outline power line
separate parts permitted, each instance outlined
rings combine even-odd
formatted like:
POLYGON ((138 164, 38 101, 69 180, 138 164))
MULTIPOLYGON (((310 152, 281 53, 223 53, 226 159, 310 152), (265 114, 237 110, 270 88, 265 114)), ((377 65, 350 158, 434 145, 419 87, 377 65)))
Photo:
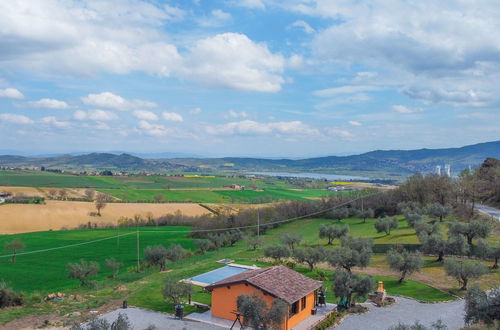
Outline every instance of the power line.
POLYGON ((128 233, 114 236, 90 241, 72 244, 63 246, 45 249, 32 251, 18 253, 14 254, 6 255, 1 255, 0 258, 4 258, 16 256, 26 255, 30 254, 46 252, 56 250, 62 249, 79 246, 84 245, 91 244, 103 241, 121 237, 121 236, 125 236, 133 234, 135 234, 135 232, 130 232, 132 233, 128 233))
POLYGON ((39 250, 17 253, 16 254, 0 255, 0 258, 7 258, 15 256, 19 256, 46 252, 68 248, 84 245, 86 245, 130 235, 134 234, 138 235, 139 232, 148 233, 183 233, 206 232, 222 231, 240 229, 247 229, 261 226, 265 226, 283 223, 301 219, 327 212, 342 206, 347 205, 358 200, 362 200, 365 198, 381 194, 381 192, 376 193, 360 197, 341 203, 329 208, 304 215, 286 219, 270 222, 263 224, 259 224, 235 227, 230 227, 211 229, 187 230, 159 231, 135 231, 128 233, 105 238, 57 247, 39 250))

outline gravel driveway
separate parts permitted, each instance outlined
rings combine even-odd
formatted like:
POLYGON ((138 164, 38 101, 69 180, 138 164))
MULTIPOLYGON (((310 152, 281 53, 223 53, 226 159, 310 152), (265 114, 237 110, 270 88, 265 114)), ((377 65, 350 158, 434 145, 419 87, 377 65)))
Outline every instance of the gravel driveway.
POLYGON ((126 309, 118 309, 100 316, 98 318, 106 319, 110 324, 118 318, 119 313, 126 314, 133 327, 134 330, 142 330, 151 325, 155 326, 160 330, 221 330, 223 328, 212 325, 189 321, 182 321, 174 318, 173 316, 162 313, 133 307, 130 307, 126 309))
POLYGON ((420 303, 414 300, 400 297, 395 297, 396 301, 393 305, 381 308, 370 305, 370 310, 366 313, 359 315, 350 315, 338 326, 333 329, 338 330, 360 330, 364 329, 375 330, 386 330, 391 326, 396 325, 400 321, 407 324, 413 324, 417 319, 422 324, 428 326, 440 319, 443 323, 447 325, 449 330, 464 328, 464 300, 459 300, 441 303, 420 303))

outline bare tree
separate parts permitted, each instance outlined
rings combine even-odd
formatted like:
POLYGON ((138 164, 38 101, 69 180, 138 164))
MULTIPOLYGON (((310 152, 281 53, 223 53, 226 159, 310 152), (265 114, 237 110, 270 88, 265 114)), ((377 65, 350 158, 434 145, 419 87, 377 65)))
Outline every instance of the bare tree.
POLYGON ((68 194, 67 190, 64 189, 60 189, 58 192, 59 199, 61 200, 65 200, 67 198, 68 194))
POLYGON ((56 198, 57 194, 57 190, 53 189, 52 189, 48 190, 48 192, 49 198, 54 199, 56 198))
POLYGON ((95 207, 97 211, 97 215, 100 216, 101 216, 101 210, 106 207, 107 203, 107 202, 109 199, 107 195, 103 193, 98 192, 96 195, 95 200, 95 207))
POLYGON ((84 192, 85 195, 89 201, 93 201, 94 197, 96 193, 95 190, 91 189, 86 189, 84 192))
POLYGON ((20 252, 25 249, 25 244, 19 239, 15 239, 13 240, 5 243, 4 246, 5 249, 10 251, 12 255, 11 260, 14 264, 16 261, 16 255, 19 251, 20 252))
POLYGON ((163 201, 164 200, 164 196, 161 194, 158 194, 154 195, 154 201, 158 203, 163 201))
POLYGON ((88 286, 91 282, 87 279, 97 274, 99 270, 99 264, 93 261, 89 262, 80 259, 80 263, 69 264, 67 265, 68 271, 68 277, 71 278, 80 280, 80 286, 88 286))
POLYGON ((111 259, 106 259, 105 262, 106 266, 112 271, 112 276, 111 276, 113 279, 117 277, 116 276, 119 270, 123 265, 123 263, 118 261, 114 258, 109 258, 111 259))

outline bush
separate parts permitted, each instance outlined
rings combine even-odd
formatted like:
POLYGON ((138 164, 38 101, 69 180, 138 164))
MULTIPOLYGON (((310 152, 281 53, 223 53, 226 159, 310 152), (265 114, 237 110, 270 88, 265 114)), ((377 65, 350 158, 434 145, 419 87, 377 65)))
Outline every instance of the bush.
POLYGON ((3 308, 13 306, 20 306, 24 304, 24 295, 15 291, 8 286, 5 282, 0 282, 0 308, 3 308))
POLYGON ((346 314, 345 312, 331 312, 326 318, 317 325, 316 325, 314 329, 317 330, 324 330, 328 329, 332 326, 339 322, 339 321, 342 317, 342 316, 346 314))

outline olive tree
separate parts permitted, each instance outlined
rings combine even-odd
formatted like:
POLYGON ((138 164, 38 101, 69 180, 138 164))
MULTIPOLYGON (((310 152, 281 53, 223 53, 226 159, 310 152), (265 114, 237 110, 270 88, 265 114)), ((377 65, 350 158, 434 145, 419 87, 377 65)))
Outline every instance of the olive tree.
POLYGON ((372 240, 363 238, 355 238, 348 236, 341 239, 341 247, 335 249, 326 257, 329 264, 335 267, 342 268, 351 273, 353 267, 360 267, 362 268, 368 266, 371 258, 373 244, 372 240))
POLYGON ((423 234, 428 235, 438 234, 440 231, 440 227, 438 222, 431 224, 433 223, 417 222, 414 227, 416 232, 419 236, 423 234))
POLYGON ((250 247, 255 251, 258 247, 262 246, 264 242, 262 238, 255 236, 248 238, 247 245, 250 247))
POLYGON ((290 233, 286 233, 282 235, 281 235, 280 239, 282 243, 288 246, 291 251, 294 251, 295 246, 300 244, 300 243, 302 240, 302 236, 297 234, 290 233))
POLYGON ((303 249, 296 249, 293 254, 293 258, 300 263, 307 263, 311 271, 313 271, 315 264, 325 260, 327 252, 323 247, 312 248, 314 247, 308 247, 303 249))
POLYGON ((82 259, 79 263, 69 263, 67 266, 68 273, 68 277, 74 279, 78 279, 80 282, 80 286, 88 286, 92 283, 87 279, 97 274, 99 270, 99 264, 93 260, 89 262, 82 259))
POLYGON ((110 259, 106 259, 105 262, 106 266, 112 271, 112 273, 111 277, 114 279, 118 273, 119 269, 123 266, 123 263, 118 261, 114 258, 108 258, 110 259))
POLYGON ((474 250, 474 254, 479 257, 486 260, 491 259, 489 260, 494 260, 494 265, 493 263, 492 269, 497 269, 499 268, 498 263, 499 258, 500 260, 500 246, 494 246, 490 245, 481 239, 477 244, 474 250))
POLYGON ((436 261, 439 262, 443 262, 445 255, 467 255, 469 248, 465 240, 462 236, 450 237, 446 241, 440 235, 436 234, 428 235, 423 233, 418 237, 422 243, 422 249, 425 254, 435 255, 438 257, 436 261))
POLYGON ((255 294, 251 295, 241 295, 237 297, 237 309, 243 318, 243 326, 249 326, 254 329, 260 329, 264 330, 269 329, 280 329, 288 313, 288 306, 282 299, 274 299, 270 307, 268 305, 262 296, 255 294))
POLYGON ((4 244, 4 248, 10 252, 11 252, 11 262, 15 263, 16 261, 16 256, 17 254, 25 249, 25 245, 21 240, 16 238, 11 241, 4 244))
POLYGON ((461 286, 460 290, 467 290, 467 285, 469 280, 479 278, 488 272, 487 266, 480 262, 462 259, 456 259, 448 258, 444 263, 444 267, 447 275, 454 277, 458 282, 461 286))
POLYGON ((420 271, 423 265, 423 256, 419 253, 411 253, 405 249, 399 251, 395 249, 390 249, 387 254, 387 261, 391 269, 392 269, 400 273, 400 277, 397 283, 402 283, 406 276, 416 272, 420 271))
POLYGON ((465 318, 465 322, 468 324, 483 322, 488 325, 492 325, 496 321, 500 321, 500 287, 493 288, 487 293, 474 284, 468 291, 465 297, 465 309, 466 313, 465 318))
POLYGON ((349 232, 349 226, 347 225, 343 226, 335 225, 327 225, 321 224, 319 230, 319 237, 322 238, 327 238, 328 240, 327 246, 328 245, 332 245, 334 239, 339 239, 344 236, 349 232))
POLYGON ((203 254, 207 251, 208 251, 211 245, 210 241, 207 239, 196 239, 194 243, 199 249, 201 254, 203 254))
POLYGON ((491 231, 491 224, 487 222, 473 221, 467 223, 457 222, 453 222, 449 223, 449 234, 454 236, 461 235, 466 236, 467 242, 472 249, 473 245, 473 239, 482 238, 487 238, 491 231))
POLYGON ((335 209, 329 212, 329 217, 336 220, 340 222, 341 220, 349 217, 349 210, 346 208, 337 208, 339 209, 335 209))
POLYGON ((374 216, 374 210, 370 208, 366 209, 357 211, 356 216, 362 219, 363 219, 363 223, 365 223, 367 218, 373 218, 374 216))
POLYGON ((332 288, 334 293, 336 297, 342 298, 346 298, 347 302, 347 307, 352 306, 355 298, 365 297, 369 292, 374 291, 375 283, 372 277, 370 276, 363 277, 357 274, 353 274, 344 270, 340 269, 335 271, 333 275, 332 282, 332 288))
POLYGON ((167 299, 171 301, 175 305, 180 304, 183 297, 184 298, 189 298, 194 291, 193 285, 190 283, 181 282, 172 278, 173 277, 166 277, 162 291, 163 296, 167 299))
POLYGON ((424 222, 423 216, 417 213, 406 213, 404 216, 406 221, 410 227, 414 228, 417 224, 422 223, 424 222))
POLYGON ((427 205, 425 208, 425 213, 430 216, 432 217, 436 217, 440 222, 444 219, 443 218, 448 216, 451 212, 452 211, 451 207, 447 205, 443 205, 439 203, 434 203, 427 205))
POLYGON ((264 256, 267 257, 272 258, 276 261, 281 261, 281 259, 290 257, 291 253, 289 248, 285 246, 279 245, 273 245, 266 247, 264 250, 264 256))
POLYGON ((398 221, 396 217, 385 217, 383 218, 379 218, 375 221, 374 226, 377 232, 377 233, 384 232, 387 234, 385 235, 390 235, 392 229, 394 229, 398 228, 398 221))

